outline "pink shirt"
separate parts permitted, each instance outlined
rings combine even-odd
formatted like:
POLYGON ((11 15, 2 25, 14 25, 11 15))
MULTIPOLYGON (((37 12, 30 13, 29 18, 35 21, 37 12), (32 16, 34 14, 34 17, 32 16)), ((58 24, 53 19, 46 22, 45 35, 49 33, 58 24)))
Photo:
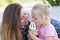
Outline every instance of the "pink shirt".
POLYGON ((57 32, 56 31, 53 25, 52 24, 48 24, 43 28, 37 27, 38 32, 38 36, 39 38, 44 40, 45 37, 49 36, 53 36, 53 40, 58 40, 57 32))

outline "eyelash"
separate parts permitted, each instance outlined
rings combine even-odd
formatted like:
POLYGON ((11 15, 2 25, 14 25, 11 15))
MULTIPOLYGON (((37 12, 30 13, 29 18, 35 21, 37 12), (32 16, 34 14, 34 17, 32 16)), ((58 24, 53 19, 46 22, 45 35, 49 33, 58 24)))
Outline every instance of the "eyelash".
POLYGON ((33 18, 36 20, 37 20, 37 18, 33 18))
POLYGON ((33 18, 33 20, 37 20, 37 18, 33 18))

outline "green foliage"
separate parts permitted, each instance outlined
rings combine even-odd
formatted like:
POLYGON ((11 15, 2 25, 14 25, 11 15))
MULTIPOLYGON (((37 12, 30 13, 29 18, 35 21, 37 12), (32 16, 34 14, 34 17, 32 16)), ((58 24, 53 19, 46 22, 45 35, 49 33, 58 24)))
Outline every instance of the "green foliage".
MULTIPOLYGON (((23 2, 24 3, 28 3, 29 1, 33 1, 38 2, 36 1, 41 1, 45 2, 46 0, 0 0, 0 6, 2 6, 6 4, 17 3, 23 2)), ((47 0, 51 5, 60 5, 60 0, 47 0)))
POLYGON ((17 3, 20 1, 18 0, 0 0, 0 6, 2 6, 6 4, 17 3))
POLYGON ((13 0, 6 0, 7 3, 13 3, 13 0))
POLYGON ((55 5, 56 6, 60 5, 60 0, 47 0, 53 7, 55 5))
POLYGON ((2 6, 6 4, 5 0, 0 0, 0 6, 2 6))

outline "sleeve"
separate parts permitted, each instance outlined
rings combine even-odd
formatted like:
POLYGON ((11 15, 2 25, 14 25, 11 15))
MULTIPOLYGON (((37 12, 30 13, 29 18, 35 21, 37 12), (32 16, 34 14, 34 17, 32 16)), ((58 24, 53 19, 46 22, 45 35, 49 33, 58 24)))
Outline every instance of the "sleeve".
POLYGON ((49 26, 45 31, 45 36, 54 36, 54 29, 55 31, 54 26, 49 26))

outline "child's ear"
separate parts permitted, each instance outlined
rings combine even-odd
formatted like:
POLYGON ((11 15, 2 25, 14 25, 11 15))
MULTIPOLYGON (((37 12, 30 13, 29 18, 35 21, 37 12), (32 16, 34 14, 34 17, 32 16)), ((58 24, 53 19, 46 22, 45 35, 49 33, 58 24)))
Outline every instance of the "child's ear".
POLYGON ((45 18, 47 21, 49 17, 47 16, 45 18))
POLYGON ((43 17, 44 18, 45 18, 44 14, 43 17))

